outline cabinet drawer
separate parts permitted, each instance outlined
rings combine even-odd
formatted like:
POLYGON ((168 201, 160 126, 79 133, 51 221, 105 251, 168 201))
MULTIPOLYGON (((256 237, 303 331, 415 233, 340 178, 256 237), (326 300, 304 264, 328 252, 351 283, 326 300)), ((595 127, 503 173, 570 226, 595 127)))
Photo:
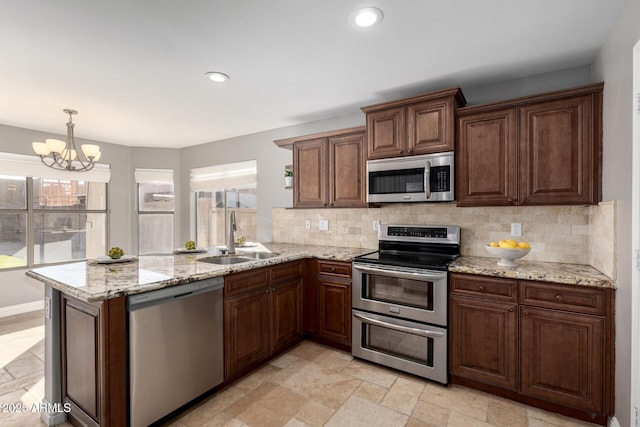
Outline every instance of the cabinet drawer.
POLYGON ((533 306, 556 309, 587 314, 601 315, 605 315, 605 290, 586 287, 554 284, 543 282, 520 281, 520 303, 533 306))
POLYGON ((295 261, 282 264, 275 265, 271 267, 271 282, 278 282, 299 277, 302 275, 302 261, 295 261))
POLYGON ((450 284, 451 295, 459 295, 481 297, 489 298, 495 300, 513 302, 517 302, 517 282, 514 280, 473 275, 457 274, 452 274, 450 284))
POLYGON ((347 278, 351 277, 352 268, 351 263, 344 262, 324 261, 319 260, 318 263, 319 270, 319 274, 325 275, 340 276, 347 278))
POLYGON ((224 293, 225 297, 228 297, 256 289, 268 285, 269 281, 269 268, 260 268, 260 269, 237 273, 225 276, 224 293))

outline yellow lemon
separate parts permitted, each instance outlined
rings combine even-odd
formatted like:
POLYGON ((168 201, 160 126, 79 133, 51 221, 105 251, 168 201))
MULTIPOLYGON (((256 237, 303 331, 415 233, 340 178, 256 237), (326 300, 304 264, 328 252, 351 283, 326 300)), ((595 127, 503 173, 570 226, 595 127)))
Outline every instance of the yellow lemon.
POLYGON ((489 246, 494 247, 499 247, 499 244, 496 242, 491 242, 489 245, 489 246))
POLYGON ((529 242, 523 241, 518 244, 518 247, 522 249, 526 249, 530 248, 529 242))
POLYGON ((517 247, 518 243, 517 241, 512 239, 507 239, 509 240, 505 240, 509 243, 513 245, 516 245, 517 247))
POLYGON ((514 244, 508 241, 500 241, 499 243, 499 247, 504 248, 512 249, 517 248, 517 244, 514 244))

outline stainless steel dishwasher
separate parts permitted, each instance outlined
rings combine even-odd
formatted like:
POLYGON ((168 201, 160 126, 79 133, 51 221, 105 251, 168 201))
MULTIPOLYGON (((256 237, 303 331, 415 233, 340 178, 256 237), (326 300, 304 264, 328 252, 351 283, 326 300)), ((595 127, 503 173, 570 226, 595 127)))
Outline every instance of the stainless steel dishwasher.
POLYGON ((223 278, 219 277, 140 294, 128 297, 129 326, 130 410, 130 425, 134 427, 149 425, 219 384, 223 381, 223 278))

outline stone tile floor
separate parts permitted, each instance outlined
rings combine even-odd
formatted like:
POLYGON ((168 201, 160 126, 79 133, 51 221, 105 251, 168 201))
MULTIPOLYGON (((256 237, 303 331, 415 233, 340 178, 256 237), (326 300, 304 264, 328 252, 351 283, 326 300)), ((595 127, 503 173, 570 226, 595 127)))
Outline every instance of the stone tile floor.
MULTIPOLYGON (((392 370, 354 359, 348 354, 310 342, 305 341, 228 388, 209 397, 164 423, 165 426, 184 427, 217 426, 367 426, 395 426, 526 427, 558 426, 571 427, 594 425, 581 422, 460 386, 443 386, 392 370)), ((23 404, 28 408, 41 400, 44 394, 43 374, 44 342, 43 313, 40 311, 0 318, 0 410, 0 425, 4 427, 27 427, 43 425, 37 412, 20 413, 6 410, 12 405, 23 404)))

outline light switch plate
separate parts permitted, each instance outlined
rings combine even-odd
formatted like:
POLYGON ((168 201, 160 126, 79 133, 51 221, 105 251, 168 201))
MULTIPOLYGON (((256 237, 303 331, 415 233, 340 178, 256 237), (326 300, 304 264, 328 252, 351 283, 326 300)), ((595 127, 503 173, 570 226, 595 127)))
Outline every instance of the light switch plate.
POLYGON ((328 231, 329 227, 329 225, 328 220, 319 220, 319 230, 322 231, 328 231))
POLYGON ((51 298, 49 297, 45 297, 45 302, 44 306, 45 310, 45 318, 47 319, 51 319, 51 298))
POLYGON ((380 221, 378 220, 374 220, 373 222, 372 229, 375 231, 379 231, 380 225, 380 221))

